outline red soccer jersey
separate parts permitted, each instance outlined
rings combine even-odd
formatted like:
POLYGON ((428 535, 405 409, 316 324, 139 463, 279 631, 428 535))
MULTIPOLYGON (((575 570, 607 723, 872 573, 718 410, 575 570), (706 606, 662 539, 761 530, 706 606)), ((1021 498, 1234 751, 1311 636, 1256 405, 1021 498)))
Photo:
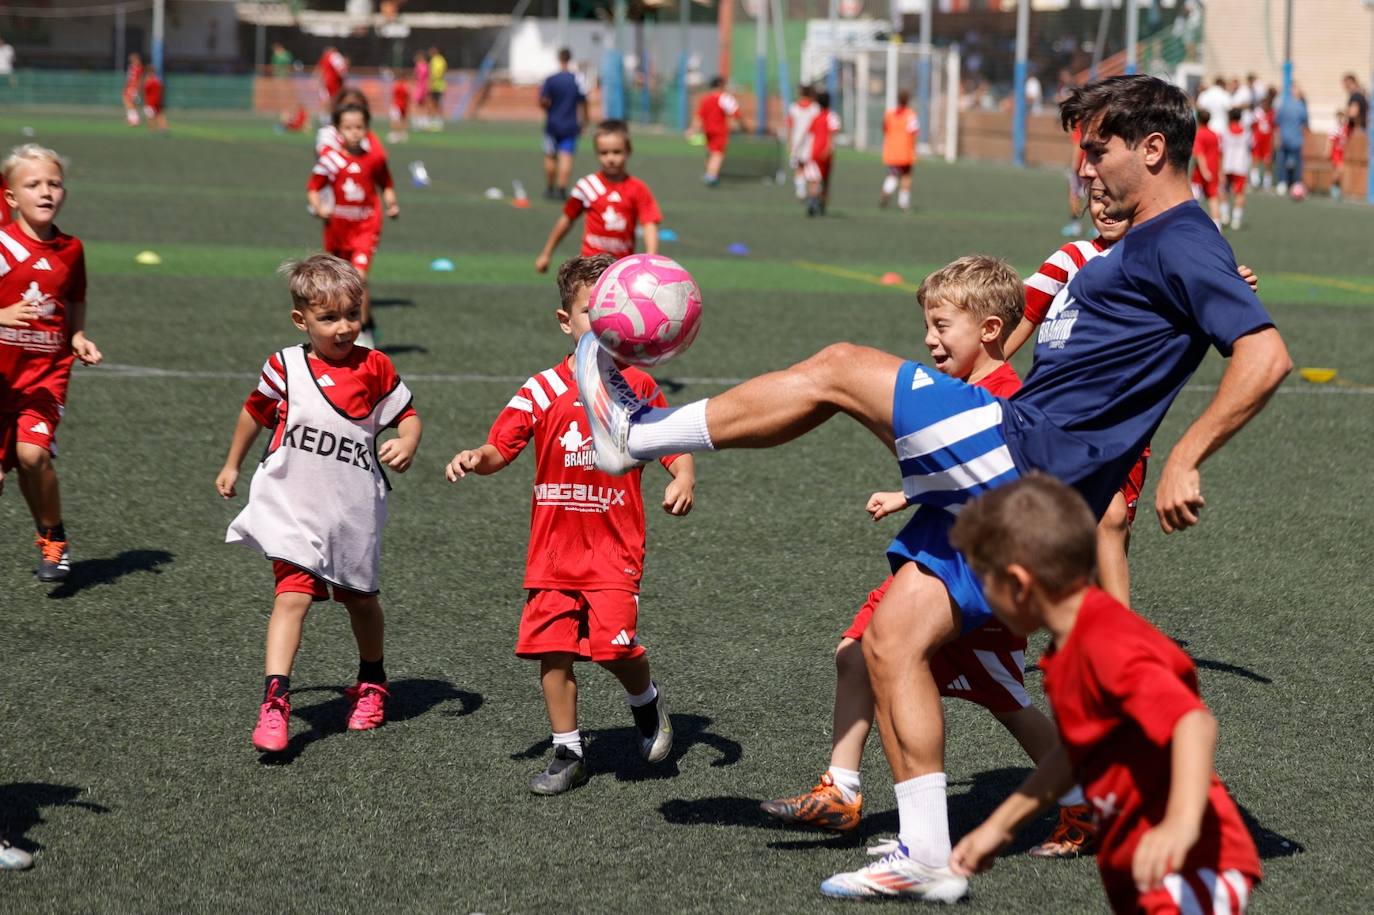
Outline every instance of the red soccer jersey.
POLYGON ((621 181, 613 181, 600 172, 590 174, 578 181, 565 204, 563 213, 571 220, 586 210, 586 217, 581 256, 591 256, 604 253, 619 258, 635 252, 635 227, 641 223, 657 223, 663 220, 657 203, 647 184, 627 174, 621 181))
POLYGON ((392 91, 392 105, 400 114, 404 115, 407 110, 409 102, 409 93, 408 88, 404 80, 398 79, 394 81, 392 91))
POLYGON ((344 78, 347 72, 347 59, 339 52, 335 50, 324 53, 320 59, 318 67, 325 92, 331 97, 337 94, 342 87, 344 78))
POLYGON ((0 390, 24 391, 41 385, 49 389, 60 402, 64 401, 73 355, 70 346, 71 331, 67 319, 70 306, 86 302, 86 274, 83 248, 79 239, 58 231, 47 241, 35 240, 25 233, 17 221, 0 230, 0 302, 10 305, 23 299, 36 303, 40 316, 30 320, 28 327, 0 327, 0 390))
POLYGON ((1065 244, 1047 259, 1036 273, 1026 280, 1026 299, 1024 317, 1034 325, 1042 324, 1053 300, 1068 284, 1085 263, 1105 251, 1107 246, 1100 237, 1089 241, 1075 241, 1065 244))
MULTIPOLYGON (((641 491, 642 467, 622 476, 611 476, 596 469, 588 419, 567 359, 527 380, 494 422, 487 439, 508 463, 514 460, 533 438, 536 461, 530 532, 524 588, 537 589, 638 591, 642 573, 645 544, 645 522, 641 491)), ((639 396, 656 406, 666 406, 666 400, 651 377, 635 368, 625 368, 624 377, 639 396)), ((659 459, 665 468, 679 456, 673 455, 659 459)))
POLYGON ((155 73, 149 73, 143 84, 143 104, 159 113, 163 107, 163 94, 164 87, 162 82, 155 73))
POLYGON ((377 147, 356 154, 333 148, 327 148, 320 154, 307 185, 309 189, 317 191, 329 185, 334 193, 334 208, 329 221, 372 224, 380 228, 381 214, 378 202, 378 188, 391 188, 393 183, 385 155, 377 147))
POLYGON ((141 63, 131 64, 126 68, 126 81, 124 89, 126 96, 133 95, 137 93, 142 81, 144 69, 141 63))
POLYGON ((1217 180, 1220 174, 1221 154, 1219 136, 1209 127, 1199 125, 1196 133, 1193 154, 1195 159, 1205 164, 1213 180, 1217 180))
POLYGON ((833 138, 841 130, 841 122, 839 116, 832 110, 826 109, 817 115, 811 122, 810 131, 811 142, 809 154, 809 162, 822 163, 828 161, 833 155, 833 138))
POLYGON ((1267 162, 1272 154, 1273 146, 1274 120, 1274 114, 1272 110, 1261 107, 1254 110, 1254 119, 1252 127, 1253 145, 1253 155, 1258 162, 1267 162))
MULTIPOLYGON (((306 360, 320 390, 331 404, 346 415, 356 417, 367 416, 399 383, 399 376, 389 357, 379 351, 356 345, 342 362, 331 362, 311 354, 306 360)), ((261 425, 274 429, 272 447, 276 447, 280 437, 286 428, 287 408, 285 370, 279 353, 273 353, 264 363, 257 387, 245 400, 244 409, 261 425)), ((407 406, 396 419, 395 424, 417 413, 412 406, 407 406)))
POLYGON ((728 133, 728 120, 739 112, 739 103, 731 94, 722 90, 711 90, 699 101, 698 116, 704 133, 708 135, 716 135, 728 133))
MULTIPOLYGON (((1170 785, 1172 731, 1180 719, 1191 711, 1207 708, 1200 698, 1195 666, 1178 646, 1139 616, 1099 589, 1089 588, 1071 633, 1062 645, 1048 649, 1039 662, 1044 674, 1043 685, 1076 776, 1096 811, 1099 833, 1098 865, 1113 910, 1134 912, 1137 893, 1130 866, 1141 836, 1164 818, 1170 785)), ((1261 871, 1256 847, 1224 785, 1214 772, 1199 838, 1179 871, 1235 869, 1259 882, 1261 871)))

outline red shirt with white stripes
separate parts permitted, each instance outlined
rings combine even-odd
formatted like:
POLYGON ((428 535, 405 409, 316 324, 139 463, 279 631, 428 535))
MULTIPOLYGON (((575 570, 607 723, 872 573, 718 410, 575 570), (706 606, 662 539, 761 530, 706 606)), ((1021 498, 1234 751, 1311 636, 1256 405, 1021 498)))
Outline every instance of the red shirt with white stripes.
MULTIPOLYGON (((352 417, 367 416, 396 386, 400 379, 390 358, 380 351, 355 345, 344 360, 333 362, 309 352, 307 362, 322 394, 335 408, 352 417)), ((274 429, 272 447, 276 448, 279 438, 287 427, 286 421, 288 408, 284 367, 279 353, 273 353, 264 363, 256 389, 249 394, 243 408, 262 426, 274 429)), ((410 416, 417 415, 413 406, 407 406, 396 419, 393 426, 410 416)))
POLYGON ((620 258, 635 252, 635 229, 639 223, 659 223, 663 219, 657 203, 647 184, 628 174, 618 181, 610 179, 601 171, 586 176, 578 181, 570 194, 562 212, 572 221, 585 211, 586 217, 581 256, 592 256, 605 253, 620 258))
MULTIPOLYGON (((535 468, 530 531, 524 588, 532 589, 639 591, 645 551, 645 523, 641 489, 642 467, 617 477, 596 469, 589 421, 579 396, 568 359, 528 379, 494 421, 487 440, 508 463, 515 460, 532 439, 535 446, 535 468)), ((639 397, 656 406, 668 405, 653 379, 637 368, 623 368, 623 375, 639 397)), ((666 469, 680 455, 672 455, 659 459, 666 469)))
MULTIPOLYGON (((1074 772, 1096 811, 1100 844, 1096 860, 1110 901, 1115 911, 1136 911, 1137 892, 1130 865, 1142 835, 1163 820, 1169 795, 1173 730, 1182 717, 1195 710, 1207 710, 1200 697, 1195 665, 1176 644, 1135 613, 1099 589, 1089 587, 1068 638, 1057 648, 1051 645, 1038 662, 1044 673, 1043 685, 1074 772)), ((1256 847, 1223 783, 1213 772, 1199 838, 1178 870, 1182 872, 1236 870, 1258 882, 1262 871, 1256 847)))
POLYGON ((71 331, 67 319, 69 307, 86 301, 86 273, 83 244, 75 237, 56 230, 51 240, 43 241, 30 237, 16 221, 0 229, 0 303, 7 306, 25 300, 37 306, 40 316, 28 320, 28 327, 0 327, 0 392, 20 392, 41 386, 52 392, 59 402, 64 402, 74 356, 70 347, 71 331))
POLYGON ((711 90, 700 100, 697 114, 702 126, 703 133, 709 135, 718 135, 728 133, 728 120, 739 112, 739 103, 731 94, 723 90, 711 90))
POLYGON ((809 162, 824 163, 833 156, 833 137, 840 132, 842 124, 838 114, 832 110, 826 109, 817 115, 812 121, 809 129, 811 140, 809 151, 809 162))
POLYGON ((1042 323, 1054 298, 1064 289, 1086 262, 1103 253, 1108 247, 1100 237, 1089 241, 1078 240, 1065 244, 1046 260, 1037 272, 1026 280, 1026 299, 1024 318, 1035 325, 1042 323))
POLYGON ((374 224, 380 229, 381 217, 378 188, 393 188, 393 182, 384 152, 377 146, 355 154, 340 148, 329 147, 321 151, 307 183, 308 189, 318 191, 327 186, 333 190, 334 204, 330 219, 356 223, 374 224))

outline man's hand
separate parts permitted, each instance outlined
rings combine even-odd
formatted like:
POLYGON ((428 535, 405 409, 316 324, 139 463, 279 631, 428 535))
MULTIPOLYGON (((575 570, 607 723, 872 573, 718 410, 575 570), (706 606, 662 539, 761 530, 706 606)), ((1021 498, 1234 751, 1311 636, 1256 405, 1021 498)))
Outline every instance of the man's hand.
POLYGON ((1164 533, 1172 533, 1197 524, 1200 519, 1200 511, 1206 504, 1201 492, 1200 471, 1195 467, 1181 467, 1167 462, 1156 489, 1156 511, 1164 533))
POLYGON ((1238 265, 1237 272, 1246 283, 1250 286, 1252 291, 1258 293, 1259 278, 1248 266, 1242 265, 1238 265))

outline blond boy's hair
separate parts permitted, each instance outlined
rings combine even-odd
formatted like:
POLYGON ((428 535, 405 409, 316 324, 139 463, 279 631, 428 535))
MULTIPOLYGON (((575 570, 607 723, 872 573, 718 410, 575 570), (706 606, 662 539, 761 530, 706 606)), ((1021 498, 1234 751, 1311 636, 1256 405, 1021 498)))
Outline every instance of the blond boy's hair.
POLYGON ((28 143, 14 147, 9 154, 0 165, 0 172, 9 184, 15 172, 22 164, 32 161, 48 161, 54 163, 65 174, 66 162, 56 151, 35 143, 28 143))
POLYGON ((581 256, 568 259, 560 266, 557 276, 557 283, 562 309, 568 311, 581 288, 594 286, 607 269, 615 262, 615 258, 607 253, 591 256, 581 256))
POLYGON ((1002 320, 1000 339, 1004 342, 1019 323, 1024 312, 1025 288, 1020 277, 1005 260, 985 255, 966 255, 925 277, 917 292, 917 300, 923 309, 939 306, 949 306, 968 313, 980 322, 988 317, 996 316, 1002 320))
POLYGON ((1079 493, 1044 473, 1033 472, 1018 480, 993 490, 963 506, 950 533, 951 544, 965 555, 973 569, 986 580, 1002 575, 1013 563, 1029 570, 1041 586, 1054 597, 1091 582, 1096 565, 1097 523, 1089 506, 1079 493))
POLYGON ((294 309, 302 311, 312 308, 331 307, 343 308, 361 305, 365 294, 366 284, 360 273, 348 262, 329 254, 318 254, 299 260, 288 260, 280 266, 277 273, 286 277, 294 309))

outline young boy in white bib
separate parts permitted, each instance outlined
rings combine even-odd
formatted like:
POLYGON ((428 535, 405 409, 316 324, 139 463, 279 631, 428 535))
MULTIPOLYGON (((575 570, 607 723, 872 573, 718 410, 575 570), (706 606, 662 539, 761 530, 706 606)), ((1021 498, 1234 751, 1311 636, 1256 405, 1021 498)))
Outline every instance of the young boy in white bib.
POLYGON ((307 343, 273 353, 264 364, 259 383, 243 405, 216 488, 224 499, 232 498, 242 462, 263 427, 273 430, 270 443, 252 480, 248 504, 229 526, 225 542, 243 542, 273 560, 276 594, 266 639, 265 692, 251 742, 262 753, 282 752, 288 746, 290 676, 311 602, 332 597, 346 607, 361 657, 356 684, 345 692, 350 701, 347 728, 365 731, 383 724, 388 685, 383 663, 383 613, 377 597, 381 532, 386 520, 387 468, 403 473, 410 467, 421 437, 421 421, 411 405, 411 394, 384 353, 354 344, 360 332, 365 279, 344 259, 322 254, 282 265, 292 297, 292 322, 307 335, 307 343), (377 435, 394 425, 399 435, 378 445, 377 435))

